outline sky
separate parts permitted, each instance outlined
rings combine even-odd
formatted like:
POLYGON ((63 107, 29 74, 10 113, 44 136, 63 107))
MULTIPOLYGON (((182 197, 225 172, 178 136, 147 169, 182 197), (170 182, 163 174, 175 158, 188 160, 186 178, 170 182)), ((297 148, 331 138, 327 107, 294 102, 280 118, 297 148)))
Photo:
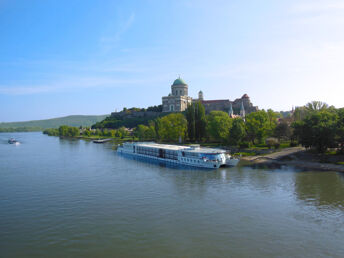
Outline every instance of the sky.
POLYGON ((196 97, 199 90, 203 91, 205 99, 236 99, 247 93, 253 103, 261 109, 271 108, 276 111, 291 110, 293 106, 301 106, 313 100, 320 100, 336 107, 344 107, 344 0, 338 0, 179 0, 98 1, 88 0, 50 0, 34 1, 0 0, 0 122, 35 120, 79 114, 89 115, 108 114, 124 107, 145 107, 161 104, 161 97, 168 95, 172 82, 179 76, 188 83, 190 97, 196 97))

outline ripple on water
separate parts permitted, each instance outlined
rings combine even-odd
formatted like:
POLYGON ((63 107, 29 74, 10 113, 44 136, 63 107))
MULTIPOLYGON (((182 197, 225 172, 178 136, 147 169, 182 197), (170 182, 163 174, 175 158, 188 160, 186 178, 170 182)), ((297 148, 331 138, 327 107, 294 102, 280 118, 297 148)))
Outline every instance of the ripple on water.
POLYGON ((344 238, 344 176, 329 172, 322 173, 297 171, 292 168, 251 168, 247 167, 227 168, 216 170, 176 169, 119 157, 108 145, 97 145, 82 141, 71 141, 43 135, 39 133, 22 133, 14 136, 22 139, 23 143, 19 148, 9 148, 8 144, 0 144, 0 160, 0 176, 0 250, 5 257, 70 256, 94 257, 107 256, 174 257, 178 256, 195 257, 275 257, 281 255, 291 257, 316 257, 321 256, 344 257, 344 248, 342 242, 344 238))

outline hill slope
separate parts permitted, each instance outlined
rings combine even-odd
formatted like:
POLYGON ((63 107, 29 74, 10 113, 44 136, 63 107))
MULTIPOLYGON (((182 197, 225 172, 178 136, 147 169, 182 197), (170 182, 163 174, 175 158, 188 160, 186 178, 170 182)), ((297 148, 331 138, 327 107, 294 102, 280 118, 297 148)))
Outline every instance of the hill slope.
POLYGON ((0 123, 0 128, 13 128, 34 127, 38 127, 43 129, 52 128, 57 128, 62 125, 75 126, 77 127, 82 126, 90 126, 105 119, 105 118, 110 115, 71 115, 71 116, 42 120, 38 120, 19 122, 12 122, 0 123))

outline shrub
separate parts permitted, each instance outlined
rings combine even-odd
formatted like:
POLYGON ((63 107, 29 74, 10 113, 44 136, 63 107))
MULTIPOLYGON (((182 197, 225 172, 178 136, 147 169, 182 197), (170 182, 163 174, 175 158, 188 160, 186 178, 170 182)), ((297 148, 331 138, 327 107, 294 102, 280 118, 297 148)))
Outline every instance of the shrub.
POLYGON ((266 144, 270 149, 273 145, 275 148, 278 148, 280 144, 279 143, 278 139, 276 138, 270 137, 268 138, 267 138, 265 142, 266 142, 266 144))
POLYGON ((239 147, 242 148, 249 148, 251 146, 249 142, 247 141, 243 141, 239 143, 239 147))
POLYGON ((291 141, 290 143, 290 147, 294 147, 298 146, 298 143, 294 141, 291 141))

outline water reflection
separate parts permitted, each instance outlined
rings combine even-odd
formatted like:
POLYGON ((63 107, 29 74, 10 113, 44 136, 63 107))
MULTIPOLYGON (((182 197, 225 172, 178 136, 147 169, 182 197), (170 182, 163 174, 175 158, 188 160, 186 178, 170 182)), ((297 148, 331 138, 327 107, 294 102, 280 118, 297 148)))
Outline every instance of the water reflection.
POLYGON ((80 140, 79 139, 65 138, 59 137, 58 140, 59 138, 59 143, 63 149, 66 146, 70 147, 72 149, 79 148, 80 144, 80 140))
POLYGON ((291 168, 263 168, 241 167, 204 170, 181 168, 177 169, 146 162, 131 160, 117 155, 110 143, 97 145, 90 142, 49 137, 38 133, 23 134, 24 143, 19 149, 0 144, 0 166, 0 256, 13 257, 61 256, 67 252, 78 257, 120 256, 125 257, 215 257, 275 257, 281 254, 290 257, 315 257, 320 256, 343 257, 344 219, 343 205, 344 187, 344 175, 333 173, 299 172, 291 168))
POLYGON ((343 174, 338 173, 334 172, 304 172, 300 173, 295 173, 295 193, 299 199, 318 206, 329 206, 336 207, 344 209, 344 179, 343 174))

